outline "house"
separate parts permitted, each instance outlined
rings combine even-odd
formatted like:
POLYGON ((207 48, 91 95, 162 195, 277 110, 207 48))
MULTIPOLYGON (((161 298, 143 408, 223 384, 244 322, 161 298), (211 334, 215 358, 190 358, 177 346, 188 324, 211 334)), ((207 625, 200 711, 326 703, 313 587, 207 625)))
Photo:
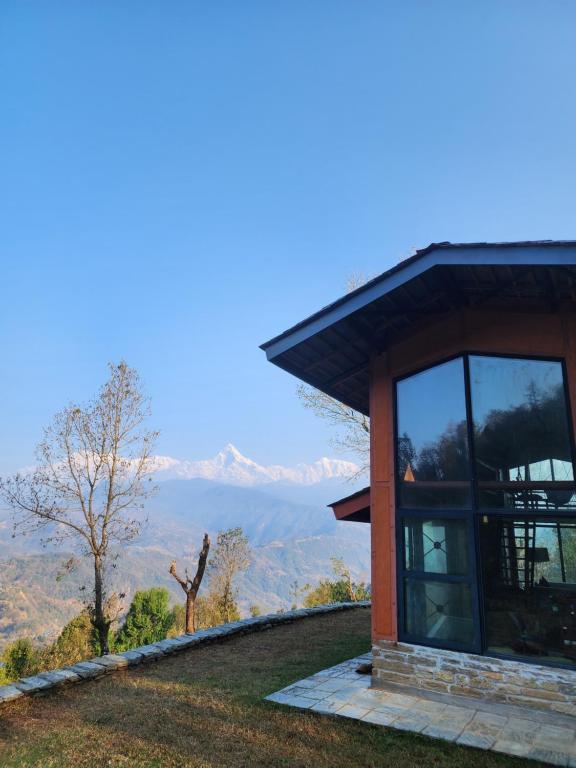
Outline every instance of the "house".
POLYGON ((371 526, 373 685, 393 684, 541 707, 573 715, 576 698, 576 502, 574 424, 576 409, 576 240, 501 243, 433 244, 261 346, 271 362, 371 418, 370 487, 331 505, 338 520, 364 521, 371 526))

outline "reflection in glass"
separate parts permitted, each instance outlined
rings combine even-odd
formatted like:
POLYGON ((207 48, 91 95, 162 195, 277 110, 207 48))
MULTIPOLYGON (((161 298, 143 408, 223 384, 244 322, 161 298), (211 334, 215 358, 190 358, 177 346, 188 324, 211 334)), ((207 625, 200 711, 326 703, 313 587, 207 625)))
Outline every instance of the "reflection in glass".
POLYGON ((472 597, 469 585, 464 583, 456 583, 424 581, 407 578, 405 582, 405 613, 406 631, 412 637, 436 642, 447 641, 463 645, 471 645, 474 635, 472 612, 472 597))
POLYGON ((463 360, 459 358, 414 375, 399 382, 397 386, 397 464, 399 495, 400 507, 430 508, 439 507, 453 508, 470 506, 471 501, 463 360))
POLYGON ((505 489, 494 487, 486 488, 481 486, 479 492, 479 507, 485 509, 504 509, 528 511, 536 513, 546 511, 572 513, 576 512, 576 493, 571 489, 543 489, 535 488, 516 490, 512 487, 505 489))
POLYGON ((514 489, 506 498, 501 488, 490 487, 490 483, 516 483, 573 481, 574 476, 572 464, 569 427, 563 382, 563 371, 560 362, 470 356, 471 393, 474 428, 476 466, 480 489, 483 494, 481 506, 517 506, 516 502, 530 505, 552 504, 561 507, 569 502, 571 494, 566 498, 535 494, 515 497, 514 489))
POLYGON ((576 521, 572 518, 543 519, 485 516, 480 525, 480 541, 483 573, 486 638, 489 651, 534 659, 540 657, 542 661, 576 665, 576 521))
POLYGON ((405 555, 405 570, 452 575, 465 575, 468 571, 468 548, 467 525, 466 521, 457 519, 441 519, 405 518, 404 523, 405 555))

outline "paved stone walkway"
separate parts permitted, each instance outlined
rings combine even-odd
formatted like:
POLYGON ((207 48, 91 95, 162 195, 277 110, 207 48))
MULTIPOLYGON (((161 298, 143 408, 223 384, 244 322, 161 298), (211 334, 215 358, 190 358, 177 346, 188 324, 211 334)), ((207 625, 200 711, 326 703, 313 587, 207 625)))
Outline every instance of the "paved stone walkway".
POLYGON ((576 718, 507 705, 493 704, 442 694, 408 691, 392 687, 388 690, 372 689, 370 675, 359 675, 355 671, 359 664, 372 661, 371 654, 366 654, 315 674, 267 697, 269 701, 319 712, 348 717, 371 723, 414 732, 464 745, 536 760, 555 765, 576 768, 576 718))

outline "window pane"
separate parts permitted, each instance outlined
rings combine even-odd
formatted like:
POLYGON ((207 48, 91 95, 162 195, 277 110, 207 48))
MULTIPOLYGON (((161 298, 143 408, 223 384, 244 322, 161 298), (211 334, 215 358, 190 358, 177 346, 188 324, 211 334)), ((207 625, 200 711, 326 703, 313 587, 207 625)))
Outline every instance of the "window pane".
POLYGON ((475 441, 475 452, 478 480, 504 482, 536 482, 573 481, 574 477, 571 458, 570 435, 563 382, 563 371, 560 363, 555 362, 472 356, 470 360, 471 391, 475 441))
POLYGON ((449 641, 464 645, 472 644, 474 635, 472 613, 472 599, 469 585, 462 583, 427 582, 408 578, 405 583, 406 632, 413 637, 437 641, 449 641))
POLYGON ((576 512, 576 492, 571 489, 533 489, 516 491, 512 488, 502 489, 481 487, 479 491, 479 507, 486 509, 500 509, 521 510, 525 512, 576 512))
POLYGON ((405 570, 410 570, 453 575, 465 575, 468 571, 468 547, 467 524, 464 520, 442 519, 407 518, 404 522, 405 554, 405 570))
POLYGON ((484 606, 487 644, 490 651, 532 658, 541 657, 542 661, 576 665, 576 521, 572 518, 538 519, 486 516, 479 525, 484 589, 484 606))
POLYGON ((454 508, 470 506, 469 458, 466 415, 463 361, 459 358, 427 370, 399 382, 397 386, 397 462, 399 501, 400 507, 432 508, 443 507, 454 508))

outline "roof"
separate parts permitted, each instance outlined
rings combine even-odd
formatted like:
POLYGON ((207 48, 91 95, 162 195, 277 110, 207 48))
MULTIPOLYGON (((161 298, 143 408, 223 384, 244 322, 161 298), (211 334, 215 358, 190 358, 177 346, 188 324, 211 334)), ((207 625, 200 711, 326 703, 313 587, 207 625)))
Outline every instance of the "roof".
POLYGON ((576 241, 543 240, 499 243, 433 243, 362 286, 335 301, 261 346, 270 361, 304 381, 363 413, 368 415, 368 369, 371 355, 382 351, 427 316, 441 314, 467 306, 474 306, 493 299, 542 299, 556 303, 566 299, 576 302, 576 241))
POLYGON ((361 522, 370 522, 370 488, 369 486, 328 505, 332 509, 337 520, 341 520, 361 522))

